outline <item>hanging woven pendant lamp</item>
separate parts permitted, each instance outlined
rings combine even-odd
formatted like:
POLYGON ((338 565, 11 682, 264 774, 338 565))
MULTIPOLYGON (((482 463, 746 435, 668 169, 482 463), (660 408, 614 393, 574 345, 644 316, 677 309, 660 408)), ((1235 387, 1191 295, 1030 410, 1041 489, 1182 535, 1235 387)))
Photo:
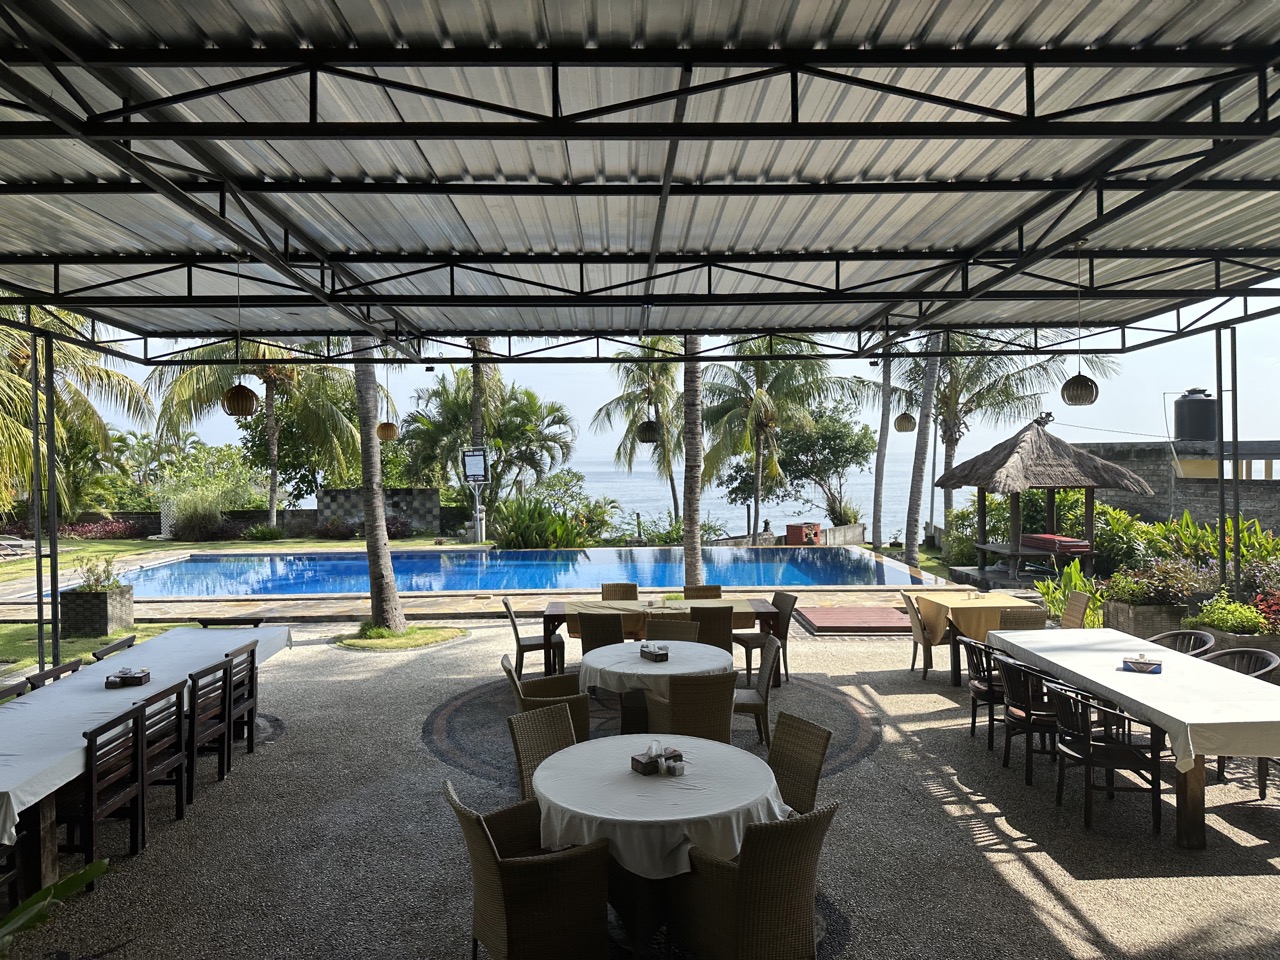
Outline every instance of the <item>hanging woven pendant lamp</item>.
POLYGON ((377 425, 375 432, 378 440, 382 442, 394 441, 399 435, 398 425, 390 420, 389 399, 389 372, 387 372, 387 380, 386 395, 384 399, 384 415, 386 419, 377 425))
POLYGON ((1077 256, 1077 321, 1078 367, 1077 374, 1069 378, 1062 386, 1060 393, 1063 402, 1071 406, 1087 406, 1095 403, 1099 395, 1099 387, 1096 381, 1082 372, 1082 293, 1080 259, 1080 249, 1085 241, 1081 240, 1076 244, 1077 256))
MULTIPOLYGON (((245 418, 253 415, 257 406, 258 397, 253 390, 238 381, 224 392, 221 402, 222 408, 227 415, 236 418, 245 418)), ((236 304, 237 308, 236 325, 236 354, 238 362, 240 351, 241 308, 240 303, 240 260, 237 256, 236 277, 236 304)))
POLYGON ((636 428, 636 438, 640 443, 653 444, 658 442, 661 436, 659 424, 655 421, 651 420, 645 420, 638 424, 636 428))
POLYGON ((898 432, 908 433, 914 431, 917 425, 917 421, 914 415, 909 412, 903 412, 896 417, 893 423, 894 429, 898 432))

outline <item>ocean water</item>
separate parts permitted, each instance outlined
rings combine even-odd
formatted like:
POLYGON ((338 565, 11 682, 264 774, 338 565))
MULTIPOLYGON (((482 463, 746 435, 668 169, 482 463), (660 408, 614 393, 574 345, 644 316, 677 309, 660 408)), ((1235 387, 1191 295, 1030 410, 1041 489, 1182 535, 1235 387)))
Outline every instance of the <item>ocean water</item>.
MULTIPOLYGON (((619 518, 633 523, 637 511, 645 517, 665 517, 672 507, 669 485, 646 464, 638 463, 630 474, 607 459, 575 457, 568 466, 584 474, 586 491, 595 497, 606 496, 618 501, 622 509, 619 518)), ((890 452, 886 462, 884 500, 884 534, 886 538, 905 527, 911 472, 912 449, 900 444, 901 449, 890 452)), ((731 536, 749 534, 747 508, 727 503, 721 490, 713 486, 703 490, 701 513, 722 524, 731 536)), ((769 519, 773 530, 781 536, 787 523, 812 522, 828 523, 823 510, 796 502, 763 505, 761 517, 769 519)), ((847 498, 862 509, 862 518, 870 532, 874 486, 873 472, 852 472, 846 483, 847 498)), ((927 475, 921 519, 927 520, 929 513, 929 485, 927 475)), ((937 520, 941 522, 942 504, 940 490, 936 499, 937 520)), ((682 491, 682 478, 677 476, 677 490, 682 491)))

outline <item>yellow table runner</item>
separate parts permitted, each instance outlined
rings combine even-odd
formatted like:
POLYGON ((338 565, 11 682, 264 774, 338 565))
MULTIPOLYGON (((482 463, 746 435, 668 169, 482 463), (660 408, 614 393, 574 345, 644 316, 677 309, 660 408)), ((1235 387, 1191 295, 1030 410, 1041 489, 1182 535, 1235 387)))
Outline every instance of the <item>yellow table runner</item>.
POLYGON ((952 620, 963 635, 985 642, 988 631, 999 629, 1001 610, 1019 607, 1038 606, 1033 602, 1001 593, 987 593, 969 597, 938 592, 914 594, 920 613, 921 619, 935 645, 942 642, 946 636, 948 617, 952 620))

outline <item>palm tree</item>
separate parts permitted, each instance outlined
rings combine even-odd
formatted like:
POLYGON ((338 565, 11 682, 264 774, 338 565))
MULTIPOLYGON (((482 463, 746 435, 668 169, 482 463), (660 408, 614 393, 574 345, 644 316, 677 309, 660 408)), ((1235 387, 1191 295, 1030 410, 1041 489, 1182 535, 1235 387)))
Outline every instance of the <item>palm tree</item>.
POLYGON ((925 350, 929 355, 925 361, 921 381, 919 412, 917 422, 916 441, 905 531, 905 549, 904 560, 910 566, 918 565, 919 537, 919 520, 921 511, 924 476, 931 432, 927 426, 931 422, 940 362, 938 355, 940 335, 936 333, 927 338, 925 350))
POLYGON ((684 487, 683 545, 686 584, 701 585, 704 579, 701 548, 700 499, 703 471, 703 425, 701 364, 698 358, 701 351, 701 336, 685 336, 684 341, 684 391, 683 395, 684 487))
MULTIPOLYGON (((147 385, 163 395, 158 421, 161 439, 189 430, 203 416, 219 407, 224 393, 246 373, 262 381, 269 481, 268 498, 268 526, 276 526, 279 491, 279 425, 275 400, 282 392, 307 397, 309 402, 295 404, 300 428, 306 432, 318 453, 338 465, 346 462, 359 447, 359 435, 341 407, 332 402, 332 392, 321 388, 354 375, 348 368, 326 364, 300 365, 277 362, 296 356, 295 347, 256 340, 239 342, 216 342, 187 351, 187 362, 179 366, 155 368, 147 379, 147 385), (214 362, 235 359, 242 362, 234 365, 214 362)), ((372 371, 376 407, 377 374, 372 371)))
POLYGON ((680 431, 675 412, 681 405, 674 364, 643 362, 644 358, 668 356, 680 349, 679 339, 672 336, 641 337, 638 347, 619 350, 615 355, 620 361, 610 366, 623 391, 599 408, 591 421, 591 429, 599 433, 620 423, 625 428, 615 453, 615 463, 631 472, 641 443, 638 429, 642 423, 651 422, 657 426, 657 440, 651 444, 650 456, 657 475, 668 480, 675 521, 681 518, 680 498, 674 475, 674 461, 680 457, 680 431))
POLYGON ((873 515, 872 520, 872 545, 875 550, 881 549, 883 542, 883 501, 884 477, 891 422, 891 407, 893 392, 890 356, 887 349, 881 361, 880 419, 877 448, 874 469, 873 515))
POLYGON ((811 408, 825 402, 840 400, 857 403, 866 392, 866 384, 853 378, 830 376, 828 362, 813 355, 818 348, 810 337, 790 337, 779 340, 758 338, 736 344, 733 351, 739 358, 731 364, 711 364, 705 372, 703 390, 708 400, 703 414, 713 439, 706 453, 707 471, 717 476, 736 455, 751 454, 753 467, 753 503, 750 532, 754 543, 758 537, 761 492, 765 477, 780 477, 777 459, 779 432, 789 429, 802 429, 812 426, 811 408))

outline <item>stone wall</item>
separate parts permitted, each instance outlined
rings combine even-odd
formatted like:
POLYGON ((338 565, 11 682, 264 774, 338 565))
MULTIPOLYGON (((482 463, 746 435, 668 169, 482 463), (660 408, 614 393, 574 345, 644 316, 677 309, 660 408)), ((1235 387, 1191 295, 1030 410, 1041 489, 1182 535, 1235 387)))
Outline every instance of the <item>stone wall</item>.
MULTIPOLYGON (((1097 500, 1133 513, 1148 521, 1163 520, 1179 516, 1187 509, 1198 522, 1215 522, 1218 515, 1217 483, 1215 479, 1179 477, 1175 476, 1170 442, 1139 442, 1135 443, 1084 443, 1075 445, 1094 455, 1127 468, 1144 479, 1155 493, 1151 496, 1110 489, 1097 491, 1097 500)), ((1280 480, 1240 479, 1240 513, 1247 519, 1257 519, 1264 528, 1280 532, 1280 480)), ((1181 460, 1214 460, 1215 443, 1202 441, 1175 441, 1172 445, 1181 460)), ((1228 516, 1233 506, 1230 479, 1226 484, 1228 516)))
MULTIPOLYGON (((409 522, 413 528, 427 533, 438 534, 441 528, 439 492, 436 488, 385 488, 384 493, 386 514, 388 518, 398 517, 409 522)), ((362 491, 358 488, 345 489, 323 489, 317 492, 317 517, 320 524, 336 518, 360 525, 364 521, 362 491)))

